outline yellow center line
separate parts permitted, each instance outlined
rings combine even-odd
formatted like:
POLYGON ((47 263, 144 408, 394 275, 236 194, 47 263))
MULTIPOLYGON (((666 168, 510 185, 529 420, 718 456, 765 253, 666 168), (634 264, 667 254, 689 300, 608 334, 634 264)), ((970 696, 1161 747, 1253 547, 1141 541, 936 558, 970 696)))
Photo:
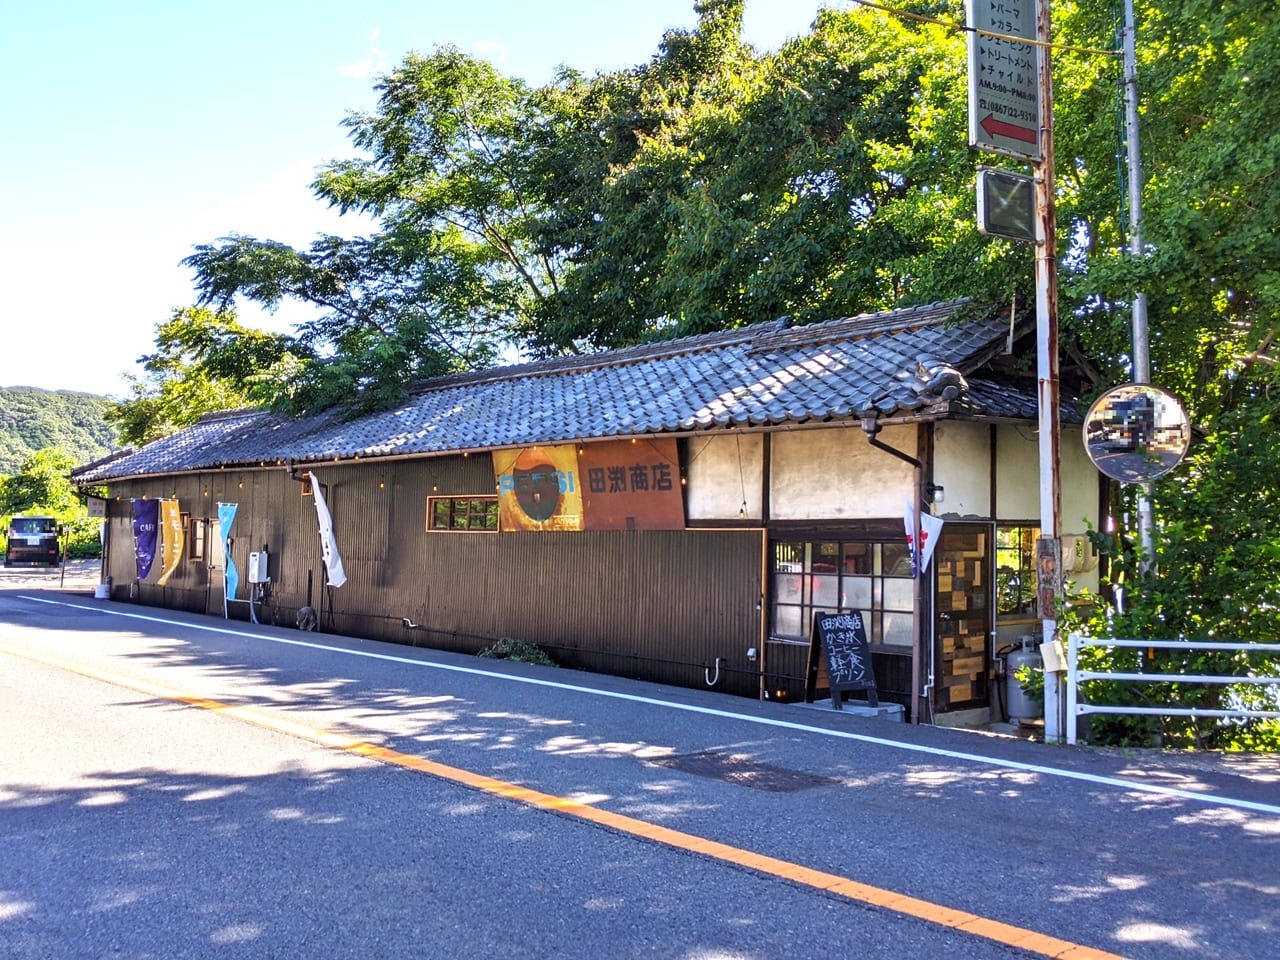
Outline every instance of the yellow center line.
POLYGON ((1121 956, 1047 935, 740 848, 511 783, 289 719, 193 695, 139 678, 126 676, 32 650, 14 647, 0 641, 0 651, 162 699, 218 713, 268 730, 418 772, 541 809, 568 815, 597 825, 809 887, 1057 960, 1123 960, 1121 956))

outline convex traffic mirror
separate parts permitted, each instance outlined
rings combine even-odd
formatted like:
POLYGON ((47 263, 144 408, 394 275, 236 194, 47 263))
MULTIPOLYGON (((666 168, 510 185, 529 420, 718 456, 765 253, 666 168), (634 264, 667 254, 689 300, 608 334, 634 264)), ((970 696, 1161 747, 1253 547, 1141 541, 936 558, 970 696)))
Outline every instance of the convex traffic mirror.
POLYGON ((1104 475, 1125 483, 1147 482, 1165 476, 1179 464, 1187 452, 1190 441, 1190 423, 1178 399, 1163 389, 1146 384, 1129 384, 1113 388, 1095 400, 1085 418, 1084 441, 1089 458, 1104 475))

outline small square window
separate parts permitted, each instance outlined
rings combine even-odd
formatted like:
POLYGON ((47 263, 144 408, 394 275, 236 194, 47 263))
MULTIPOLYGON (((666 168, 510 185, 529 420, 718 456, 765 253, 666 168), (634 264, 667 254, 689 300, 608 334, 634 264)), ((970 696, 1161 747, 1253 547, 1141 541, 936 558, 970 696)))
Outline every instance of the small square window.
POLYGON ((193 518, 188 515, 184 515, 187 529, 187 558, 194 561, 201 561, 206 559, 206 541, 207 521, 200 518, 193 518))
POLYGON ((427 505, 427 531, 432 532, 498 532, 498 499, 494 497, 429 497, 427 505))

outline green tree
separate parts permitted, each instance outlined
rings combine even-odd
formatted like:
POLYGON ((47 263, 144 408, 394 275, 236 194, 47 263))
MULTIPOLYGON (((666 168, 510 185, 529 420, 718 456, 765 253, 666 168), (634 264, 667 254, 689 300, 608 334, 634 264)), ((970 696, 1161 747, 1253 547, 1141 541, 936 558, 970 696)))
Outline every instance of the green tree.
POLYGON ((581 101, 598 104, 573 167, 594 179, 569 192, 579 206, 570 271, 540 333, 545 348, 614 346, 661 334, 697 333, 788 315, 800 322, 963 295, 1008 297, 1016 281, 1030 292, 1030 252, 979 236, 972 220, 973 160, 965 147, 963 39, 955 30, 870 10, 822 11, 810 32, 774 54, 758 55, 738 42, 742 4, 700 4, 701 22, 693 34, 668 34, 658 58, 627 75, 602 77, 581 101), (582 162, 599 143, 597 163, 582 162))
POLYGON ((335 162, 322 169, 314 185, 318 197, 343 210, 374 215, 380 228, 369 238, 321 237, 306 251, 241 236, 198 247, 186 262, 195 269, 201 302, 225 308, 239 295, 272 307, 288 297, 322 307, 324 316, 302 328, 297 341, 307 350, 282 396, 286 407, 308 411, 341 404, 354 412, 386 406, 402 397, 404 385, 416 379, 490 364, 504 345, 518 340, 531 323, 533 305, 556 286, 556 264, 531 248, 530 225, 542 208, 526 181, 529 138, 543 118, 524 83, 500 76, 489 63, 468 57, 451 47, 442 47, 429 57, 410 54, 400 67, 378 81, 379 105, 374 113, 354 113, 345 121, 362 158, 335 162))
MULTIPOLYGON (((1153 488, 1157 525, 1153 576, 1144 576, 1131 529, 1099 538, 1110 564, 1108 590, 1097 600, 1086 628, 1102 636, 1280 641, 1275 571, 1280 552, 1280 449, 1275 440, 1280 386, 1276 341, 1280 318, 1280 242, 1272 225, 1280 215, 1279 138, 1269 100, 1257 92, 1277 79, 1273 52, 1280 39, 1280 14, 1241 0, 1195 0, 1172 6, 1141 0, 1136 4, 1145 256, 1128 254, 1124 170, 1114 170, 1121 135, 1120 58, 1087 52, 1083 48, 1118 48, 1116 11, 1089 3, 1054 4, 1059 40, 1083 49, 1059 51, 1055 60, 1059 183, 1078 245, 1064 275, 1064 324, 1097 370, 1100 388, 1130 379, 1130 319, 1133 294, 1143 290, 1149 299, 1153 380, 1181 397, 1198 432, 1188 462, 1153 488)), ((1280 745, 1280 728, 1273 722, 1224 724, 1211 720, 1113 718, 1094 727, 1118 741, 1141 742, 1158 734, 1167 743, 1226 747, 1280 745)), ((1144 668, 1210 673, 1244 670, 1274 674, 1280 664, 1242 661, 1229 651, 1192 655, 1176 651, 1144 657, 1144 668)), ((1165 702, 1212 707, 1222 698, 1247 698, 1240 689, 1158 685, 1119 688, 1112 693, 1149 705, 1165 702)), ((1134 486, 1117 489, 1114 515, 1133 515, 1134 486)))
POLYGON ((6 479, 0 494, 0 510, 8 514, 37 511, 57 514, 72 509, 78 502, 69 480, 69 474, 76 463, 68 454, 55 448, 47 448, 37 452, 27 459, 16 474, 6 479))
POLYGON ((0 473, 14 473, 34 453, 47 447, 58 447, 80 462, 88 462, 106 454, 116 443, 115 430, 104 420, 104 411, 109 401, 104 397, 70 391, 51 391, 28 387, 0 388, 0 473))
POLYGON ((241 236, 198 247, 191 258, 202 302, 225 308, 239 295, 272 306, 289 297, 322 306, 327 315, 301 329, 298 340, 312 353, 296 366, 290 388, 275 393, 294 409, 318 409, 338 402, 358 411, 395 403, 413 378, 488 364, 506 344, 547 355, 623 345, 790 315, 799 322, 967 294, 1010 296, 1016 280, 1030 287, 1030 253, 977 235, 972 218, 972 162, 963 143, 963 42, 954 30, 865 10, 822 13, 811 34, 765 56, 740 41, 743 0, 704 0, 695 30, 668 32, 653 60, 631 69, 587 77, 565 68, 552 83, 534 90, 451 48, 413 56, 378 83, 378 108, 348 119, 354 143, 366 156, 327 165, 314 185, 321 200, 377 218, 378 230, 368 239, 319 238, 308 252, 241 236))
MULTIPOLYGON (((1129 308, 1135 291, 1145 291, 1150 302, 1152 364, 1158 381, 1183 397, 1194 422, 1211 425, 1218 415, 1244 402, 1255 379, 1245 368, 1272 364, 1280 311, 1280 240, 1272 226, 1280 215, 1280 138, 1269 99, 1258 92, 1278 79, 1273 52, 1280 39, 1280 13, 1242 0, 1192 0, 1175 6, 1140 1, 1137 12, 1138 83, 1141 94, 1141 158, 1145 176, 1143 234, 1148 256, 1128 256, 1123 176, 1114 172, 1119 123, 1120 59, 1070 51, 1060 54, 1058 130, 1067 161, 1060 164, 1078 223, 1088 238, 1087 259, 1068 274, 1065 291, 1075 311, 1067 319, 1097 361, 1107 363, 1107 385, 1127 378, 1129 308)), ((1115 47, 1115 23, 1096 5, 1064 4, 1058 19, 1068 43, 1115 47)))
MULTIPOLYGON (((1280 377, 1255 373, 1243 390, 1253 395, 1249 406, 1222 412, 1179 470, 1156 484, 1155 499, 1160 527, 1154 557, 1157 575, 1140 574, 1141 556, 1128 533, 1095 537, 1109 560, 1110 584, 1124 588, 1123 603, 1097 597, 1081 627, 1096 636, 1280 643, 1280 586, 1274 574, 1280 567, 1280 428, 1280 377)), ((1095 741, 1164 745, 1222 748, 1280 749, 1280 723, 1264 720, 1228 724, 1210 718, 1114 717, 1094 725, 1095 741)), ((1229 651, 1093 651, 1091 667, 1133 671, 1138 665, 1150 672, 1274 676, 1280 671, 1280 656, 1229 651)), ((1149 706, 1163 704, 1214 709, 1234 701, 1273 711, 1280 709, 1275 690, 1262 693, 1249 686, 1104 684, 1098 699, 1149 706)))
POLYGON ((156 326, 156 351, 140 358, 147 375, 142 378, 129 376, 130 396, 110 403, 103 416, 117 428, 122 443, 144 444, 196 422, 203 414, 265 401, 290 387, 293 373, 299 365, 298 356, 309 356, 307 348, 286 335, 272 334, 239 325, 234 312, 191 307, 176 310, 168 321, 156 326))
POLYGON ((100 557, 99 522, 89 518, 86 506, 70 482, 69 474, 77 462, 63 450, 47 448, 36 452, 23 463, 17 473, 0 481, 0 527, 7 538, 9 520, 16 514, 48 515, 55 518, 63 532, 61 541, 69 557, 100 557))

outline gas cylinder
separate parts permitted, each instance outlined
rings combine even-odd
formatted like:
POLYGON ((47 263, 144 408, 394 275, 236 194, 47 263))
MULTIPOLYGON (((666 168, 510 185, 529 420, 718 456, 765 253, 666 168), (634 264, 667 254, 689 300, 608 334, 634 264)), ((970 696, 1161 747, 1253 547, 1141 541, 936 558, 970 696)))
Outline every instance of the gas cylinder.
POLYGON ((1034 635, 1018 636, 1019 646, 1007 654, 1005 673, 1007 710, 1010 720, 1032 720, 1043 716, 1043 707, 1026 693, 1015 674, 1023 666, 1034 668, 1042 666, 1042 658, 1036 647, 1034 635))

